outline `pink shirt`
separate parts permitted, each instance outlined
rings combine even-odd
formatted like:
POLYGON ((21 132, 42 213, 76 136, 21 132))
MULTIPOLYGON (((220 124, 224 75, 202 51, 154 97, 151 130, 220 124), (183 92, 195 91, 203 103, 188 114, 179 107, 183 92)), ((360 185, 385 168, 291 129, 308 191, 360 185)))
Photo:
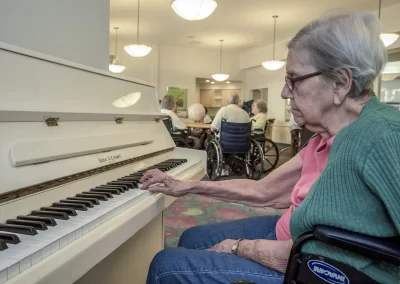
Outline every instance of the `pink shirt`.
POLYGON ((313 184, 321 174, 327 162, 330 150, 335 136, 331 137, 328 141, 320 136, 317 136, 312 139, 304 149, 300 151, 300 155, 303 160, 303 166, 301 176, 294 188, 291 198, 291 205, 278 221, 276 227, 276 234, 277 240, 287 240, 291 239, 290 228, 289 229, 291 215, 296 208, 305 198, 309 190, 313 184))

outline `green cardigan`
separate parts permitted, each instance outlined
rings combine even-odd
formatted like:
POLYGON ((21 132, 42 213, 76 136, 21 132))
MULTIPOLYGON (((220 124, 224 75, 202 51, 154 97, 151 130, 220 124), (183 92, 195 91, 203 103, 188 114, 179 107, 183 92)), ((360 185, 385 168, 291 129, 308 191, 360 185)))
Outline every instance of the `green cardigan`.
MULTIPOLYGON (((376 97, 372 97, 364 107, 358 119, 340 131, 334 140, 325 169, 313 185, 305 199, 293 213, 290 223, 291 234, 294 241, 301 234, 312 230, 315 225, 326 225, 340 228, 373 236, 383 237, 400 236, 400 112, 393 107, 379 102, 376 97)), ((360 255, 314 241, 304 245, 303 251, 319 254, 348 264, 363 272, 379 282, 386 283, 400 283, 400 268, 383 262, 373 261, 360 255)))

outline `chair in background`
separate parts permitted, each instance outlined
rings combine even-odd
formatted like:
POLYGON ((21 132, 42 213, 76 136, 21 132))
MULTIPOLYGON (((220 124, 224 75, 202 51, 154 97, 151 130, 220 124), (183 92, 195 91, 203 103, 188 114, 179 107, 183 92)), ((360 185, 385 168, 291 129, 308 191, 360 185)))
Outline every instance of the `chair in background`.
POLYGON ((163 122, 170 134, 174 142, 177 147, 187 148, 191 148, 188 130, 174 130, 171 118, 169 116, 165 116, 167 117, 163 118, 163 122))

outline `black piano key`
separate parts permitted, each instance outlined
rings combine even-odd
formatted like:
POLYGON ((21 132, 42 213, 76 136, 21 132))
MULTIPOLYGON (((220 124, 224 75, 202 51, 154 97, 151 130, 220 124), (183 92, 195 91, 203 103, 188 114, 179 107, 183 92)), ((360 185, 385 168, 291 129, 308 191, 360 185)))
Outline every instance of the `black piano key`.
POLYGON ((97 194, 85 194, 87 193, 83 194, 83 193, 81 194, 76 194, 76 197, 91 198, 96 198, 99 202, 99 200, 103 201, 107 201, 108 199, 105 195, 97 194))
POLYGON ((125 177, 123 178, 116 179, 118 180, 115 182, 128 182, 130 183, 132 188, 138 188, 138 180, 134 179, 130 178, 132 179, 126 178, 125 177))
POLYGON ((67 214, 62 212, 49 211, 45 210, 35 210, 31 212, 31 215, 34 216, 44 217, 48 217, 56 219, 64 220, 68 220, 69 218, 67 214))
POLYGON ((57 224, 55 220, 55 219, 48 217, 30 216, 17 216, 17 219, 24 220, 38 221, 43 222, 48 226, 56 226, 57 224))
POLYGON ((20 243, 20 240, 18 236, 13 234, 5 233, 0 232, 0 240, 4 241, 4 242, 12 244, 16 244, 20 243))
POLYGON ((142 174, 139 178, 139 176, 127 176, 120 178, 123 179, 130 180, 132 181, 139 182, 140 178, 141 180, 142 174))
POLYGON ((7 224, 2 223, 1 225, 0 223, 0 230, 3 231, 21 234, 30 235, 36 235, 37 233, 36 229, 34 227, 30 226, 21 225, 7 224))
POLYGON ((80 211, 87 211, 87 209, 86 205, 82 204, 69 203, 65 202, 56 202, 52 204, 52 207, 72 208, 72 209, 80 211))
POLYGON ((102 195, 106 197, 107 198, 111 198, 109 199, 113 198, 113 195, 111 193, 103 192, 99 193, 101 192, 97 192, 85 191, 86 192, 82 192, 82 194, 89 194, 98 195, 102 195))
POLYGON ((112 181, 113 182, 108 182, 107 185, 112 185, 119 186, 123 187, 125 191, 128 191, 129 189, 129 184, 126 184, 122 182, 112 181))
POLYGON ((6 224, 11 224, 29 226, 33 227, 37 230, 39 230, 43 231, 48 229, 46 224, 44 222, 38 221, 23 220, 17 219, 10 219, 6 221, 6 224))
POLYGON ((107 188, 116 189, 120 191, 120 193, 124 193, 126 191, 125 188, 125 187, 114 185, 102 185, 100 186, 95 187, 98 188, 102 188, 109 189, 107 188))
POLYGON ((127 186, 128 190, 130 188, 135 188, 135 182, 125 181, 113 181, 106 184, 115 185, 123 185, 127 186))
POLYGON ((5 241, 4 241, 0 239, 0 251, 2 251, 8 248, 8 247, 5 241))
POLYGON ((116 181, 125 181, 138 183, 140 179, 136 177, 131 177, 128 176, 120 178, 116 181))
POLYGON ((101 192, 99 193, 107 192, 115 195, 119 195, 121 194, 119 190, 118 189, 114 189, 110 188, 109 189, 103 188, 94 188, 90 189, 90 191, 95 192, 101 192))
POLYGON ((94 205, 100 205, 99 199, 92 197, 68 197, 67 200, 78 201, 89 201, 94 205))
POLYGON ((88 208, 93 208, 94 206, 94 205, 91 201, 85 200, 78 200, 62 199, 64 200, 60 200, 60 202, 65 203, 82 204, 86 206, 88 208))
POLYGON ((61 212, 67 214, 69 216, 77 216, 77 214, 75 210, 71 208, 59 207, 53 207, 49 206, 51 207, 41 207, 40 210, 47 211, 61 212))

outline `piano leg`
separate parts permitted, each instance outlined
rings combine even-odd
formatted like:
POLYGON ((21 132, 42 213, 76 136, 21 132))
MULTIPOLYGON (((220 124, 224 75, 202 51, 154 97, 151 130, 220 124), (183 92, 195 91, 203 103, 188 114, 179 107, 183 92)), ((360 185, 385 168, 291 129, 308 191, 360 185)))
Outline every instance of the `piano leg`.
POLYGON ((149 266, 151 261, 157 252, 164 248, 163 212, 162 212, 117 249, 90 270, 74 284, 128 284, 145 283, 149 266))

